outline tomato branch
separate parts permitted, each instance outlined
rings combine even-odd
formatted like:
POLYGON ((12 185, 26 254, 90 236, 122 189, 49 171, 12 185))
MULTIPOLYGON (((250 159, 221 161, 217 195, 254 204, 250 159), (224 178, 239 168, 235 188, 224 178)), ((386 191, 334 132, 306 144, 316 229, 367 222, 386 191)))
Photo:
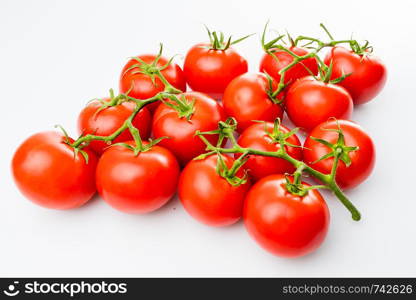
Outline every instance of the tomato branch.
MULTIPOLYGON (((122 126, 121 126, 111 134, 107 136, 102 136, 90 134, 84 135, 79 138, 75 141, 69 145, 75 149, 81 149, 89 144, 88 143, 94 140, 102 141, 107 142, 111 142, 119 136, 123 131, 127 129, 134 133, 136 129, 132 123, 132 122, 135 117, 143 107, 157 101, 163 101, 167 98, 177 97, 175 95, 183 92, 173 86, 169 83, 161 72, 164 69, 172 62, 172 58, 166 65, 160 68, 155 67, 153 70, 154 75, 158 77, 162 82, 165 86, 164 91, 160 92, 154 96, 144 100, 138 99, 132 97, 127 94, 122 94, 118 96, 114 97, 114 94, 112 90, 110 90, 111 100, 108 104, 104 105, 101 109, 97 110, 97 115, 100 110, 104 109, 109 106, 116 105, 120 104, 118 100, 122 98, 135 103, 136 107, 132 113, 125 121, 122 126)), ((158 60, 162 54, 163 45, 161 43, 159 53, 156 60, 158 60)), ((155 61, 154 64, 156 66, 157 61, 155 61)))
MULTIPOLYGON (((203 132, 198 132, 196 133, 206 145, 208 152, 197 157, 196 159, 203 159, 210 155, 217 153, 226 153, 231 154, 240 153, 245 156, 250 155, 257 155, 281 158, 292 164, 296 169, 295 175, 299 178, 302 172, 307 172, 324 184, 324 187, 330 189, 341 202, 350 212, 353 220, 357 221, 361 219, 361 215, 357 208, 356 208, 338 186, 335 179, 336 169, 338 165, 339 155, 335 157, 335 171, 330 174, 326 174, 319 172, 302 161, 300 161, 290 156, 287 152, 284 146, 284 140, 279 141, 281 145, 278 151, 274 152, 264 151, 251 148, 240 147, 235 139, 233 130, 228 130, 226 134, 229 139, 231 140, 232 146, 231 148, 224 148, 212 145, 205 137, 203 132)), ((323 188, 323 186, 316 186, 313 188, 323 188)))
MULTIPOLYGON (((265 52, 273 57, 275 60, 279 61, 274 52, 279 51, 284 51, 293 57, 293 61, 279 71, 280 78, 277 89, 274 91, 272 96, 275 97, 281 93, 286 88, 287 84, 285 84, 285 73, 298 63, 302 64, 302 61, 311 58, 315 58, 318 63, 319 74, 327 74, 328 68, 319 56, 318 53, 323 49, 329 47, 333 47, 339 44, 349 44, 352 49, 357 53, 362 53, 371 48, 367 42, 364 46, 360 46, 356 40, 351 39, 335 40, 326 27, 322 23, 320 25, 326 33, 330 39, 329 43, 313 37, 303 36, 298 36, 293 42, 293 39, 289 37, 295 47, 301 41, 308 41, 307 45, 316 44, 312 51, 302 56, 298 55, 285 46, 279 43, 281 42, 284 35, 279 36, 268 43, 265 42, 265 35, 268 24, 268 22, 264 29, 262 37, 262 45, 265 52)), ((316 76, 309 69, 305 67, 312 76, 316 76)))
POLYGON ((131 125, 134 118, 142 108, 149 104, 163 99, 162 97, 165 93, 160 93, 155 96, 145 100, 141 100, 135 99, 136 105, 135 109, 130 116, 126 119, 121 127, 120 127, 110 135, 106 136, 93 135, 91 134, 84 135, 79 138, 70 145, 71 147, 80 149, 87 145, 90 142, 94 140, 102 141, 106 142, 110 142, 117 138, 124 130, 128 129, 131 125))

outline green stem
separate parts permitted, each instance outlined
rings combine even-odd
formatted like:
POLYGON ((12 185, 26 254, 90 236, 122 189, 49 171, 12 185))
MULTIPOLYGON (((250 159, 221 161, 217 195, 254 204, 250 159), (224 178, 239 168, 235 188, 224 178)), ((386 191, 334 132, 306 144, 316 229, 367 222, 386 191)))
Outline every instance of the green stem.
POLYGON ((341 202, 351 213, 352 219, 356 221, 358 221, 361 219, 361 215, 359 211, 357 209, 349 200, 336 183, 337 182, 333 181, 328 185, 331 190, 332 190, 334 194, 341 202))
POLYGON ((304 36, 300 36, 296 39, 295 43, 301 40, 307 40, 315 42, 318 44, 318 47, 313 51, 309 53, 302 56, 298 56, 292 51, 283 47, 277 47, 280 49, 288 53, 293 57, 293 61, 285 67, 279 71, 280 76, 280 80, 277 89, 273 92, 272 97, 276 97, 280 93, 281 93, 286 86, 284 82, 285 80, 285 73, 295 65, 309 58, 314 58, 318 60, 320 67, 324 69, 324 74, 327 70, 327 67, 321 59, 317 53, 326 47, 332 47, 338 44, 345 43, 351 43, 352 40, 337 40, 339 41, 332 40, 326 44, 318 39, 304 36))
POLYGON ((132 135, 136 145, 135 150, 137 153, 143 150, 143 145, 142 140, 140 136, 139 130, 135 127, 134 128, 133 124, 130 122, 127 123, 127 128, 128 128, 131 134, 132 135))
POLYGON ((342 154, 342 150, 341 148, 337 148, 335 151, 333 164, 332 167, 330 175, 334 182, 336 174, 336 173, 338 166, 340 158, 341 152, 342 154))
POLYGON ((229 170, 229 175, 231 176, 235 176, 238 171, 243 164, 244 164, 244 160, 249 153, 248 152, 244 152, 237 160, 235 160, 232 166, 229 170))
POLYGON ((320 23, 321 28, 323 28, 323 29, 331 40, 334 40, 333 36, 331 34, 324 24, 322 23, 320 23))
POLYGON ((160 70, 157 70, 155 74, 157 75, 164 85, 165 87, 164 91, 167 93, 176 94, 182 93, 182 91, 178 89, 171 85, 163 75, 160 70))
POLYGON ((241 147, 237 144, 230 148, 222 148, 213 146, 203 135, 199 134, 199 136, 206 145, 208 150, 212 152, 209 153, 241 153, 245 155, 257 155, 281 158, 285 160, 294 165, 297 170, 301 170, 306 172, 313 176, 320 181, 325 184, 328 188, 332 190, 335 195, 341 202, 350 212, 352 216, 353 220, 358 221, 362 217, 357 209, 350 201, 338 186, 335 180, 335 176, 330 175, 322 173, 309 166, 305 163, 294 158, 287 154, 287 152, 281 147, 278 151, 274 152, 265 151, 249 148, 245 148, 241 147))
POLYGON ((300 62, 309 58, 317 56, 316 55, 316 53, 312 52, 311 53, 301 56, 294 57, 293 61, 285 67, 279 71, 280 76, 280 80, 278 86, 278 88, 273 92, 272 97, 276 97, 278 94, 282 92, 285 87, 285 82, 284 84, 285 78, 285 73, 295 65, 300 62))
POLYGON ((95 140, 99 141, 110 142, 117 138, 123 131, 129 128, 129 124, 131 124, 133 120, 140 110, 145 106, 149 104, 157 101, 162 100, 163 93, 160 93, 155 96, 145 100, 141 100, 135 99, 136 106, 134 110, 130 116, 126 119, 122 126, 115 131, 111 134, 107 136, 102 136, 89 134, 82 136, 71 144, 70 146, 74 148, 82 148, 82 145, 91 141, 95 140))
POLYGON ((293 183, 295 184, 299 184, 301 183, 301 179, 302 173, 304 169, 305 165, 303 164, 299 165, 299 166, 294 173, 294 178, 293 183))

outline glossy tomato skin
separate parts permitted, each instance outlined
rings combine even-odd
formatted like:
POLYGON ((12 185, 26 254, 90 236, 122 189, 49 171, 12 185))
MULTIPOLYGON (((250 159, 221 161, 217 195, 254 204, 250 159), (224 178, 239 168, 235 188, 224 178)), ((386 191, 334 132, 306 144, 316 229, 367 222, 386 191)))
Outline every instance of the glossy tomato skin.
POLYGON ((24 196, 33 202, 39 205, 47 208, 63 210, 75 208, 81 206, 91 199, 96 192, 95 181, 95 173, 97 162, 97 157, 91 150, 84 149, 88 156, 88 164, 80 152, 74 157, 74 149, 68 145, 64 143, 65 138, 61 133, 50 131, 35 134, 24 141, 18 148, 14 155, 12 162, 12 171, 16 185, 24 196))
POLYGON ((330 83, 326 83, 316 80, 312 77, 304 77, 293 84, 289 89, 286 95, 286 110, 289 117, 294 124, 299 127, 308 132, 321 123, 326 121, 332 117, 339 119, 348 119, 352 116, 353 106, 352 98, 345 88, 330 83))
POLYGON ((324 60, 325 64, 329 65, 332 59, 333 69, 331 77, 333 79, 341 77, 344 74, 352 73, 342 81, 339 84, 347 89, 351 95, 355 104, 363 104, 373 99, 383 88, 387 79, 387 68, 381 60, 372 54, 364 55, 366 56, 359 55, 343 47, 333 47, 324 60))
MULTIPOLYGON (((245 195, 250 187, 250 182, 237 186, 233 186, 230 184, 216 172, 217 161, 218 157, 214 155, 201 160, 193 160, 189 162, 182 172, 179 182, 178 191, 178 195, 181 202, 188 213, 199 222, 211 226, 227 226, 236 223, 242 216, 243 203, 245 195)), ((225 162, 228 168, 232 166, 234 159, 228 156, 223 156, 225 162)), ((243 174, 240 170, 236 175, 242 178, 243 174)))
MULTIPOLYGON (((120 93, 127 93, 130 89, 129 96, 139 99, 145 99, 150 98, 163 91, 165 87, 159 78, 155 76, 154 83, 149 75, 139 73, 133 74, 140 69, 136 68, 126 71, 133 65, 138 64, 138 61, 134 59, 130 59, 125 66, 124 66, 120 75, 119 86, 120 93)), ((171 63, 167 68, 161 71, 162 74, 171 85, 184 92, 186 91, 186 79, 183 71, 176 63, 171 63)), ((155 61, 156 55, 148 54, 137 56, 146 63, 150 64, 155 61)), ((160 57, 156 67, 163 67, 169 61, 164 57, 160 57)), ((147 106, 151 113, 154 111, 160 103, 159 102, 155 102, 147 106)))
POLYGON ((228 48, 227 50, 216 50, 208 49, 212 46, 206 43, 202 43, 194 46, 189 50, 185 58, 184 67, 184 71, 187 82, 192 89, 192 90, 205 93, 216 99, 220 99, 222 96, 227 85, 236 77, 248 71, 248 66, 247 62, 237 51, 232 48, 228 48))
POLYGON ((286 183, 284 175, 278 174, 274 174, 263 178, 254 185, 246 196, 243 217, 246 228, 251 236, 267 251, 277 256, 288 257, 296 257, 303 256, 316 250, 322 243, 326 236, 328 229, 330 217, 328 208, 321 194, 316 190, 310 190, 306 196, 302 197, 294 195, 287 191, 285 184, 286 183))
MULTIPOLYGON (((282 50, 275 49, 273 53, 276 58, 269 54, 265 53, 262 58, 260 64, 260 72, 266 73, 273 77, 279 83, 281 75, 279 73, 280 70, 284 68, 288 65, 293 62, 293 57, 288 53, 282 50)), ((315 76, 318 72, 318 65, 316 59, 311 57, 302 61, 302 62, 295 65, 292 68, 288 69, 285 75, 284 83, 292 83, 298 79, 310 75, 308 68, 315 76)), ((291 46, 293 47, 287 48, 299 56, 303 56, 309 53, 307 50, 301 47, 291 46)))
MULTIPOLYGON (((275 104, 269 97, 267 93, 269 85, 266 75, 259 73, 246 73, 236 78, 229 84, 224 93, 223 102, 224 108, 228 116, 234 117, 238 123, 237 129, 240 133, 255 122, 256 120, 269 121, 273 122, 277 118, 283 118, 283 109, 279 104, 275 104)), ((277 87, 277 83, 273 81, 273 87, 277 87)))
MULTIPOLYGON (((348 168, 343 161, 339 161, 337 172, 336 180, 339 186, 343 189, 348 189, 353 188, 365 181, 371 173, 375 165, 376 153, 374 143, 368 134, 358 125, 350 121, 342 120, 338 120, 340 127, 344 134, 346 146, 353 147, 359 147, 359 149, 349 153, 351 160, 351 164, 348 168)), ((338 129, 336 120, 332 120, 319 125, 311 131, 304 144, 304 161, 315 169, 325 174, 329 174, 333 164, 333 158, 328 158, 316 163, 312 163, 331 151, 328 147, 312 139, 311 137, 323 139, 333 144, 337 142, 338 136, 336 132, 324 130, 327 129, 338 129)))
MULTIPOLYGON (((135 108, 135 103, 131 102, 124 102, 119 105, 106 108, 97 113, 96 113, 102 104, 98 101, 93 101, 86 106, 81 112, 78 118, 78 129, 80 134, 91 134, 103 136, 107 136, 110 135, 123 125, 125 121, 133 112, 135 108)), ((149 139, 151 127, 151 115, 149 111, 146 107, 143 107, 134 118, 132 123, 139 131, 142 139, 144 140, 149 139)), ((97 154, 101 155, 103 151, 110 145, 102 141, 91 141, 90 146, 97 154)), ((114 143, 130 140, 133 139, 128 129, 120 134, 113 142, 114 143)), ((108 98, 103 101, 111 101, 108 98)))
MULTIPOLYGON (((180 171, 178 163, 173 154, 168 150, 162 147, 156 145, 146 152, 142 152, 135 156, 133 151, 123 146, 114 146, 105 151, 100 159, 97 167, 96 180, 97 188, 99 193, 106 202, 114 208, 125 213, 133 213, 142 214, 151 212, 158 209, 168 202, 175 194, 180 171)), ((134 146, 134 142, 130 141, 127 143, 134 146)))
MULTIPOLYGON (((272 133, 273 131, 274 124, 270 122, 258 123, 252 125, 243 131, 238 140, 238 144, 242 147, 271 152, 275 152, 279 150, 280 146, 279 142, 272 139, 265 131, 272 133)), ((256 155, 250 155, 248 161, 244 164, 244 168, 247 169, 251 177, 256 181, 266 176, 273 174, 279 174, 292 173, 295 171, 295 167, 290 163, 283 159, 279 158, 256 155)), ((302 150, 300 140, 296 135, 291 135, 286 141, 293 145, 299 146, 299 148, 285 145, 285 148, 288 154, 292 157, 298 160, 302 160, 302 150)), ((287 133, 290 131, 286 126, 280 125, 280 131, 287 133)), ((236 154, 235 157, 239 157, 241 155, 236 154)))
MULTIPOLYGON (((196 131, 209 131, 218 129, 218 122, 226 119, 222 106, 213 99, 204 94, 196 92, 188 92, 178 96, 180 98, 185 97, 188 102, 194 101, 194 112, 189 121, 185 118, 180 118, 177 111, 165 104, 161 104, 154 113, 152 130, 155 138, 159 138, 165 136, 170 137, 161 141, 159 145, 165 147, 173 152, 182 166, 195 157, 205 152, 206 146, 199 137, 195 136, 196 131)), ((218 135, 207 135, 206 137, 214 146, 218 140, 218 135)))

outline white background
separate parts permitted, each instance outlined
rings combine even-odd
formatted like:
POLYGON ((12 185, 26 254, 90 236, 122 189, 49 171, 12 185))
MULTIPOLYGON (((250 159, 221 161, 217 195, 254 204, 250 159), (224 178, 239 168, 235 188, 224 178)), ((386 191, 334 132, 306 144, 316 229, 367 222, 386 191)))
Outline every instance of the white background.
MULTIPOLYGON (((2 1, 0 5, 0 120, 1 136, 0 159, 0 276, 292 276, 416 276, 416 250, 415 131, 415 65, 416 5, 414 1, 295 1, 212 1, 2 1), (282 32, 287 28, 293 34, 322 35, 318 22, 324 22, 337 38, 349 38, 352 32, 356 38, 370 40, 375 48, 375 53, 385 61, 389 70, 388 82, 384 90, 374 101, 355 110, 353 119, 367 129, 377 145, 378 157, 376 168, 369 181, 347 194, 361 210, 363 218, 360 222, 352 221, 347 212, 334 197, 326 195, 331 212, 331 229, 323 246, 314 254, 298 259, 277 258, 260 249, 246 233, 242 223, 223 229, 209 228, 197 223, 186 214, 178 201, 174 200, 161 210, 145 216, 126 215, 112 209, 97 197, 83 208, 66 212, 43 209, 24 199, 14 185, 10 173, 10 162, 14 151, 21 141, 35 132, 52 129, 54 124, 62 124, 75 136, 75 124, 78 113, 89 99, 105 96, 110 87, 118 88, 118 74, 129 56, 157 51, 159 41, 165 43, 167 55, 184 54, 194 43, 207 40, 202 23, 238 36, 261 31, 268 18, 272 27, 282 32)), ((262 53, 258 35, 236 46, 250 60, 250 69, 255 72, 262 53)))

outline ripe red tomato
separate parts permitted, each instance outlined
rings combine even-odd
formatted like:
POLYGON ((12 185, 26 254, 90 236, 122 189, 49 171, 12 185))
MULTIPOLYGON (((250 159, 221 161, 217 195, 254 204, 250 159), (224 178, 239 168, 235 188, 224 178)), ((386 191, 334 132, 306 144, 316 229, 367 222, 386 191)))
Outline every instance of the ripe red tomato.
MULTIPOLYGON (((241 218, 244 198, 250 186, 249 182, 236 186, 231 185, 227 180, 219 175, 216 170, 218 157, 215 154, 202 160, 194 160, 188 163, 182 172, 179 182, 178 191, 179 198, 188 213, 195 219, 204 224, 211 226, 225 226, 230 225, 236 222, 241 218)), ((228 156, 223 156, 224 161, 228 168, 232 166, 234 159, 228 156)), ((241 178, 243 175, 241 168, 236 175, 241 178)))
MULTIPOLYGON (((282 50, 278 49, 269 49, 275 57, 270 54, 265 53, 262 58, 260 64, 260 72, 264 72, 268 74, 274 78, 279 83, 281 75, 280 77, 279 71, 287 66, 293 62, 293 57, 288 53, 282 50)), ((316 59, 311 57, 300 62, 289 69, 285 73, 284 83, 293 83, 297 79, 310 75, 309 71, 316 75, 318 72, 318 65, 316 59)), ((305 49, 301 47, 291 46, 289 50, 299 56, 303 56, 308 54, 309 52, 305 49)))
POLYGON ((30 200, 39 205, 47 208, 58 209, 71 209, 81 206, 91 199, 96 192, 95 181, 95 173, 97 162, 96 156, 91 150, 83 149, 88 156, 88 164, 80 152, 74 155, 74 149, 65 143, 65 138, 61 133, 49 131, 35 134, 24 141, 18 148, 14 155, 12 162, 12 170, 15 182, 22 194, 30 200))
MULTIPOLYGON (((124 67, 120 75, 119 86, 120 93, 127 93, 129 90, 129 96, 138 99, 145 99, 150 98, 163 91, 165 86, 157 76, 154 76, 154 82, 152 82, 152 78, 148 74, 138 73, 135 72, 142 71, 139 66, 127 71, 131 67, 136 64, 143 65, 135 59, 131 58, 124 67)), ((171 63, 169 66, 161 71, 162 74, 171 85, 184 92, 186 91, 186 83, 185 76, 181 68, 176 63, 171 63)), ((155 61, 157 55, 148 54, 144 55, 139 55, 138 58, 150 65, 155 61)), ((156 65, 158 68, 162 67, 168 63, 168 59, 161 56, 156 65)), ((152 113, 160 103, 159 102, 155 102, 148 105, 148 108, 152 113)))
MULTIPOLYGON (((128 213, 138 213, 142 214, 154 211, 166 204, 175 194, 180 171, 178 163, 173 154, 168 150, 162 147, 155 145, 149 151, 141 152, 136 156, 132 150, 122 146, 114 146, 105 151, 101 157, 97 166, 96 181, 98 192, 106 202, 116 209, 128 213)), ((126 143, 134 146, 134 141, 130 141, 126 143)))
MULTIPOLYGON (((305 255, 317 249, 322 243, 327 233, 329 224, 330 217, 328 208, 321 194, 316 190, 310 190, 304 197, 294 195, 287 190, 285 176, 280 174, 275 174, 263 178, 254 185, 246 196, 243 217, 246 227, 250 235, 265 249, 274 255, 286 257, 297 257, 305 255)), ((302 184, 309 186, 306 182, 302 184)))
MULTIPOLYGON (((255 149, 264 151, 275 152, 280 149, 280 144, 273 135, 274 124, 270 122, 260 123, 252 125, 243 131, 238 140, 238 144, 242 147, 255 149)), ((291 173, 295 171, 294 166, 290 163, 283 159, 279 158, 256 155, 250 155, 248 161, 244 164, 244 168, 248 170, 252 178, 256 181, 266 176, 273 174, 278 174, 291 173)), ((298 160, 302 160, 302 153, 301 144, 297 136, 295 134, 290 136, 286 140, 286 142, 292 145, 299 146, 299 148, 285 145, 285 148, 288 154, 292 157, 298 160)), ((282 135, 286 134, 291 131, 287 127, 280 125, 279 130, 282 135)), ((236 154, 235 157, 239 157, 241 155, 236 154)))
MULTIPOLYGON (((93 101, 86 106, 81 112, 78 118, 78 129, 80 134, 91 134, 103 136, 107 136, 110 135, 123 125, 126 119, 133 113, 136 104, 133 102, 123 102, 122 104, 105 108, 97 113, 102 105, 99 101, 93 101)), ((143 140, 148 139, 150 135, 151 123, 151 114, 145 106, 138 113, 133 120, 133 124, 139 131, 143 140)), ((102 141, 91 141, 90 146, 96 153, 100 155, 110 145, 102 141)), ((129 140, 133 140, 129 130, 124 130, 113 142, 115 143, 129 140)), ((107 97, 104 101, 111 101, 107 97)))
POLYGON ((324 60, 325 64, 329 65, 332 59, 333 67, 331 78, 333 79, 341 77, 344 74, 352 74, 339 83, 339 84, 347 89, 351 95, 355 104, 362 104, 371 100, 381 91, 385 84, 387 77, 387 69, 381 60, 375 56, 369 53, 365 55, 359 55, 343 47, 333 47, 324 60))
MULTIPOLYGON (((201 93, 193 92, 188 92, 177 96, 182 100, 183 96, 188 104, 194 102, 194 110, 189 120, 185 117, 180 117, 175 109, 165 104, 161 104, 155 112, 153 119, 153 133, 155 138, 159 138, 165 136, 170 137, 161 141, 159 145, 167 148, 173 152, 182 166, 195 157, 205 152, 206 146, 199 137, 195 136, 196 131, 209 131, 218 129, 218 121, 225 121, 225 114, 221 105, 211 98, 201 93)), ((214 146, 218 140, 218 135, 207 135, 206 137, 214 146)))
POLYGON ((319 124, 326 121, 332 117, 339 119, 348 119, 351 117, 353 106, 352 98, 345 88, 334 84, 322 82, 311 77, 305 77, 292 84, 286 95, 286 110, 289 117, 294 124, 306 131, 310 131, 319 124))
MULTIPOLYGON (((349 156, 351 160, 351 164, 348 168, 344 162, 340 159, 337 171, 336 180, 339 186, 344 189, 353 188, 366 180, 373 170, 375 162, 375 147, 372 140, 364 130, 358 125, 350 121, 342 120, 338 120, 339 125, 344 135, 346 147, 359 147, 358 150, 349 152, 349 156)), ((325 155, 331 152, 330 148, 312 139, 311 137, 322 139, 332 144, 336 143, 338 138, 338 133, 333 131, 329 131, 325 129, 338 129, 337 120, 332 120, 319 125, 313 130, 305 141, 304 146, 304 161, 315 169, 323 173, 329 174, 332 168, 334 158, 332 157, 313 163, 325 155)))
POLYGON ((215 99, 220 99, 227 85, 237 76, 247 72, 248 68, 247 61, 231 47, 225 50, 214 50, 209 43, 202 43, 194 46, 189 50, 185 58, 184 67, 184 72, 189 86, 195 91, 203 92, 208 94, 215 99))
MULTIPOLYGON (((232 116, 237 120, 238 124, 237 130, 241 132, 254 123, 255 120, 269 121, 273 122, 277 118, 283 118, 283 111, 282 107, 271 100, 268 94, 268 90, 270 89, 268 80, 265 74, 257 73, 247 73, 235 78, 228 86, 225 91, 223 99, 224 108, 228 116, 232 116)), ((272 86, 273 90, 277 87, 277 83, 272 80, 272 86)))

